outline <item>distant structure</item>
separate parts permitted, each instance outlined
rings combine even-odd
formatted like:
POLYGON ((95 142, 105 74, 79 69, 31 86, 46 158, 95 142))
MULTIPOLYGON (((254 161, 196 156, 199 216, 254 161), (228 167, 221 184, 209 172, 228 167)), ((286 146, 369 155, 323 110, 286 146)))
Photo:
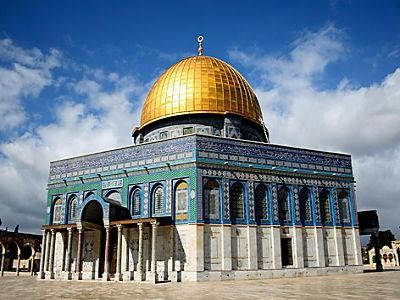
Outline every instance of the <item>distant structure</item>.
POLYGON ((140 126, 133 130, 133 146, 51 162, 48 185, 47 214, 43 229, 43 250, 39 278, 54 279, 138 281, 193 281, 247 279, 315 275, 337 272, 362 272, 362 267, 351 155, 269 144, 269 133, 264 123, 259 102, 251 86, 237 70, 219 59, 204 55, 203 38, 199 37, 198 55, 181 60, 164 72, 151 88, 142 109, 140 126))
POLYGON ((32 275, 39 270, 41 246, 41 236, 33 234, 15 232, 11 232, 4 230, 0 230, 0 275, 3 276, 5 271, 14 271, 17 277, 21 271, 26 271, 31 273, 32 275))
MULTIPOLYGON (((382 263, 383 269, 387 269, 393 267, 400 266, 400 240, 395 240, 397 241, 392 241, 391 246, 392 247, 384 246, 380 250, 381 261, 382 263)), ((369 263, 371 267, 375 267, 376 257, 375 250, 374 248, 368 251, 369 257, 369 263)))

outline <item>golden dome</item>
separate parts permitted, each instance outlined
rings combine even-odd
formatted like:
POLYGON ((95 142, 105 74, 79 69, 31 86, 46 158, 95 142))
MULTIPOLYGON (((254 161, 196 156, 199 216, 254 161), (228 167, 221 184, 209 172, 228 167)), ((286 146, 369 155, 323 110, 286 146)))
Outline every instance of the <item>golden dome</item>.
POLYGON ((141 120, 141 127, 161 119, 173 116, 202 113, 215 114, 232 114, 241 116, 262 125, 262 113, 257 98, 250 85, 238 71, 228 64, 218 59, 207 56, 194 56, 182 60, 175 64, 163 73, 150 90, 142 109, 141 120))

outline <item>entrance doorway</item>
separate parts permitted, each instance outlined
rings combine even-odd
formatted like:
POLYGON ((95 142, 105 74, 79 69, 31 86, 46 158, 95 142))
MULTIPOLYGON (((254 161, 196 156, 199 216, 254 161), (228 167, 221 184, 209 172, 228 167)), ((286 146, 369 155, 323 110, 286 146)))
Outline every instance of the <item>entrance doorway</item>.
POLYGON ((282 266, 289 266, 293 265, 292 246, 292 239, 290 238, 281 238, 281 254, 282 266))

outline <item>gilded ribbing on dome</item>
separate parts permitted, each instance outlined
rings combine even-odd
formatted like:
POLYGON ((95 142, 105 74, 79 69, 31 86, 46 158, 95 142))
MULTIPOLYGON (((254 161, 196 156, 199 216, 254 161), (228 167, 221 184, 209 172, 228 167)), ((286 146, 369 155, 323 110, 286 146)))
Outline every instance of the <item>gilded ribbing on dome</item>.
POLYGON ((141 117, 141 127, 158 120, 172 116, 201 113, 222 114, 231 113, 261 124, 262 122, 262 113, 256 96, 249 84, 238 71, 228 64, 218 59, 207 56, 194 56, 182 60, 171 67, 163 73, 153 86, 149 93, 143 106, 141 117))

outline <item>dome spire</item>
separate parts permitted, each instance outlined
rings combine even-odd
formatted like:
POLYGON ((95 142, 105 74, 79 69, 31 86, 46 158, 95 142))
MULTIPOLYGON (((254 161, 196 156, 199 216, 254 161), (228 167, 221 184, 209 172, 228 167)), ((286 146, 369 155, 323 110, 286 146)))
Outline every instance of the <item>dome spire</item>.
POLYGON ((199 35, 197 39, 198 43, 198 56, 202 56, 203 52, 202 41, 203 43, 204 38, 201 34, 200 37, 199 35))

